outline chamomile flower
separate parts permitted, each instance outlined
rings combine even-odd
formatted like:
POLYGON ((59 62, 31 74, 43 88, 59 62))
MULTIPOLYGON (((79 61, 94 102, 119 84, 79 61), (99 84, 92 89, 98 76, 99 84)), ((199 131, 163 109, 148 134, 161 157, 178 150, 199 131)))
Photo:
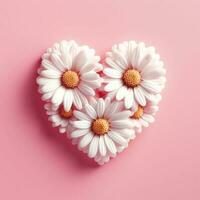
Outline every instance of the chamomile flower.
POLYGON ((87 46, 79 46, 76 42, 72 41, 62 41, 59 43, 54 44, 53 48, 48 49, 46 53, 43 55, 42 60, 41 68, 38 70, 39 76, 37 79, 37 83, 39 84, 39 91, 43 94, 42 99, 45 100, 51 100, 52 103, 57 106, 63 104, 65 111, 69 112, 73 104, 77 109, 82 109, 83 104, 87 103, 87 98, 95 95, 95 89, 101 87, 101 80, 102 80, 97 72, 102 69, 102 65, 99 63, 100 57, 95 55, 95 51, 87 46))
POLYGON ((105 75, 104 80, 106 84, 104 88, 105 91, 110 93, 110 95, 115 97, 119 101, 123 100, 124 104, 127 109, 133 108, 136 110, 138 105, 143 106, 147 105, 147 101, 153 101, 155 96, 155 95, 159 94, 164 87, 165 83, 165 76, 166 70, 164 69, 164 65, 159 56, 155 51, 154 47, 147 47, 141 42, 137 43, 134 41, 129 41, 113 46, 112 51, 107 53, 106 62, 109 67, 105 67, 103 71, 105 75))
POLYGON ((133 125, 130 120, 131 112, 128 110, 120 110, 120 103, 116 101, 110 102, 109 98, 104 99, 100 98, 101 99, 95 100, 89 104, 85 104, 83 111, 79 111, 75 110, 74 115, 77 120, 72 123, 75 129, 71 134, 71 138, 79 138, 78 145, 79 149, 87 153, 90 158, 94 158, 97 163, 102 164, 108 161, 110 157, 114 157, 119 152, 123 151, 128 145, 128 143, 134 134, 133 125))
POLYGON ((63 106, 62 105, 58 106, 56 106, 51 103, 46 103, 44 107, 46 109, 46 113, 49 117, 48 118, 50 122, 51 120, 53 128, 54 127, 58 127, 60 133, 67 133, 71 131, 72 129, 72 128, 71 124, 74 118, 73 116, 73 112, 72 107, 69 111, 65 111, 63 106))

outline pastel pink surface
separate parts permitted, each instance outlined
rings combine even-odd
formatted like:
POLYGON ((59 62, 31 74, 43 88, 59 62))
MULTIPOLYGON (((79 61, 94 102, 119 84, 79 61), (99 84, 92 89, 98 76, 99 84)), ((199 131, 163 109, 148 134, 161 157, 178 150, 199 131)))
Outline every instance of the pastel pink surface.
POLYGON ((99 1, 89 0, 82 1, 72 0, 43 1, 39 0, 29 1, 25 0, 17 1, 6 0, 0 2, 0 70, 0 89, 1 93, 0 104, 0 199, 7 200, 15 199, 26 200, 45 199, 52 200, 56 199, 93 200, 108 199, 119 200, 123 199, 152 200, 189 200, 200 200, 200 128, 199 124, 200 80, 199 76, 200 70, 198 59, 200 51, 200 28, 199 24, 200 12, 200 0, 161 0, 142 1, 124 0, 103 0, 99 1), (55 42, 64 39, 73 39, 83 44, 87 44, 96 49, 101 56, 116 43, 131 39, 143 41, 149 45, 154 45, 165 62, 167 71, 167 86, 163 93, 163 99, 160 105, 160 110, 156 116, 156 122, 143 132, 135 141, 130 144, 128 149, 103 167, 97 167, 96 164, 76 149, 66 137, 58 134, 56 129, 52 129, 45 115, 35 81, 36 73, 42 53, 55 42))

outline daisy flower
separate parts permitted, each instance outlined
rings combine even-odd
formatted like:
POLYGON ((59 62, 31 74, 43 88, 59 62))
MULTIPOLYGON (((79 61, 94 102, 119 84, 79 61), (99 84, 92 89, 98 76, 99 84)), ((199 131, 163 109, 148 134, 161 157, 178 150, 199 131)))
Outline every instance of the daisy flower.
POLYGON ((160 60, 160 56, 156 53, 154 47, 145 47, 144 43, 141 42, 137 43, 134 41, 131 41, 112 46, 112 51, 107 53, 106 62, 108 66, 104 68, 103 73, 105 74, 104 81, 106 84, 104 88, 105 91, 110 93, 110 95, 115 97, 117 101, 123 100, 124 104, 127 109, 133 108, 136 110, 138 105, 145 106, 147 102, 154 100, 155 95, 160 93, 164 87, 165 83, 165 78, 164 76, 166 72, 163 66, 163 62, 160 60))
POLYGON ((158 102, 155 101, 153 102, 148 101, 146 105, 144 106, 138 105, 137 110, 133 109, 133 108, 131 109, 132 113, 131 117, 130 117, 132 122, 134 126, 134 128, 138 133, 142 131, 142 127, 148 127, 150 123, 153 123, 155 121, 154 116, 155 114, 158 110, 159 109, 157 105, 158 102))
POLYGON ((56 106, 50 103, 46 103, 44 106, 46 113, 49 117, 48 118, 50 122, 51 120, 53 128, 54 127, 59 127, 59 132, 62 133, 67 133, 71 131, 72 129, 72 128, 71 124, 74 118, 73 116, 73 112, 72 107, 69 111, 65 111, 65 110, 63 106, 64 105, 56 106))
POLYGON ((74 130, 71 134, 71 138, 74 138, 78 139, 78 145, 79 149, 88 154, 89 157, 94 159, 97 163, 102 164, 109 161, 110 157, 115 157, 117 153, 123 151, 123 149, 127 147, 130 140, 134 134, 133 126, 130 120, 131 113, 130 110, 120 110, 120 103, 116 101, 111 102, 109 98, 103 99, 101 98, 97 100, 93 99, 90 103, 85 105, 83 110, 79 111, 75 110, 73 113, 77 121, 73 121, 74 130))
POLYGON ((38 70, 39 76, 37 79, 37 83, 39 84, 39 91, 43 94, 42 99, 45 100, 51 100, 52 103, 57 106, 63 104, 65 111, 69 112, 73 104, 77 109, 82 109, 83 104, 87 103, 87 97, 95 95, 95 89, 101 87, 101 78, 97 72, 102 71, 102 66, 103 65, 99 64, 100 57, 95 55, 95 51, 87 46, 78 46, 77 42, 71 41, 62 41, 59 43, 54 44, 53 48, 48 49, 46 53, 42 57, 41 68, 38 70))

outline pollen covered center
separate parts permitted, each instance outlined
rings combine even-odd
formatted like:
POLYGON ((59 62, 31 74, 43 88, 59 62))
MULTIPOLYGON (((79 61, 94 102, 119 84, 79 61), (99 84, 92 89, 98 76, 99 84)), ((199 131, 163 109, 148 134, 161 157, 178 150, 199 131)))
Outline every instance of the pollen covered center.
POLYGON ((61 79, 62 85, 66 87, 67 88, 74 88, 78 86, 80 78, 79 80, 79 76, 77 72, 73 71, 68 70, 70 71, 65 71, 62 75, 61 79))
POLYGON ((140 119, 142 116, 144 112, 144 108, 143 107, 139 105, 137 110, 133 115, 131 118, 136 119, 140 119))
POLYGON ((107 133, 109 130, 109 124, 108 120, 101 118, 94 120, 92 124, 92 130, 95 134, 99 135, 103 135, 107 133))
POLYGON ((127 87, 134 87, 138 85, 138 83, 139 85, 141 81, 141 77, 140 72, 134 69, 129 69, 125 71, 122 77, 122 79, 124 83, 127 87))
POLYGON ((65 111, 64 107, 62 106, 61 106, 58 111, 60 116, 63 118, 64 118, 68 119, 72 117, 73 113, 72 109, 68 110, 70 111, 65 111))

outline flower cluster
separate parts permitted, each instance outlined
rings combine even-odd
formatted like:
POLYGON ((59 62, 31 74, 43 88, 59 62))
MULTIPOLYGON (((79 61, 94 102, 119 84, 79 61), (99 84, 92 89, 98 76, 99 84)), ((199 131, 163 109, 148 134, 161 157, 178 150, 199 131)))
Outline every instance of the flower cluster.
POLYGON ((72 139, 73 144, 77 144, 78 148, 84 152, 91 158, 93 158, 99 164, 103 164, 123 150, 127 147, 130 140, 135 138, 136 134, 142 131, 142 128, 147 126, 154 121, 154 116, 158 109, 158 103, 161 98, 160 94, 165 85, 165 71, 163 63, 153 47, 146 47, 144 43, 132 41, 125 42, 113 46, 111 51, 106 54, 104 67, 100 62, 100 57, 95 55, 95 51, 87 46, 80 46, 74 41, 62 41, 56 44, 51 48, 47 49, 47 51, 42 57, 41 67, 39 68, 37 82, 39 86, 39 91, 42 95, 42 99, 46 102, 45 108, 53 127, 59 127, 60 133, 67 133, 68 137, 72 139), (104 98, 97 98, 96 94, 98 90, 103 90, 106 94, 104 98))

